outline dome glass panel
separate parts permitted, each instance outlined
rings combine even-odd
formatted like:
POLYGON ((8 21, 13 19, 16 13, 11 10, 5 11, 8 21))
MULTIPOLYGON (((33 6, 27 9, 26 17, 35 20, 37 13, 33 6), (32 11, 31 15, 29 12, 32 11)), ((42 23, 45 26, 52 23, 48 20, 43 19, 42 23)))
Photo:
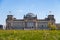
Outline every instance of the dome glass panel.
POLYGON ((37 16, 32 13, 28 13, 27 15, 26 13, 26 17, 35 17, 37 16))

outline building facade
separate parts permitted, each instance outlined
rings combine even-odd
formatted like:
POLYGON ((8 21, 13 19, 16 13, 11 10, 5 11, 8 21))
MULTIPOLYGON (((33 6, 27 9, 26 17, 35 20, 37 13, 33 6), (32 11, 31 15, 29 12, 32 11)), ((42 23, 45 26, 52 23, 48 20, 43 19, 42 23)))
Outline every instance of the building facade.
POLYGON ((6 29, 19 29, 26 30, 30 30, 43 29, 49 29, 48 26, 48 22, 51 22, 53 25, 55 22, 54 15, 48 15, 48 17, 44 19, 39 19, 36 17, 38 16, 32 13, 27 13, 29 14, 24 15, 23 19, 17 19, 12 16, 14 15, 7 15, 6 24, 6 29))
POLYGON ((3 29, 3 25, 0 25, 0 30, 3 29))

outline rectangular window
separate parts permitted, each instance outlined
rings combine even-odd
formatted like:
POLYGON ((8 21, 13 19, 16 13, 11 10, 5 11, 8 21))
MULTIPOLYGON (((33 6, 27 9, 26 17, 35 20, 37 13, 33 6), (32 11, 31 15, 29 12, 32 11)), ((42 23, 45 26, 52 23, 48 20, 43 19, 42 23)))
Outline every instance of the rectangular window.
POLYGON ((34 22, 27 22, 27 27, 34 27, 34 22))

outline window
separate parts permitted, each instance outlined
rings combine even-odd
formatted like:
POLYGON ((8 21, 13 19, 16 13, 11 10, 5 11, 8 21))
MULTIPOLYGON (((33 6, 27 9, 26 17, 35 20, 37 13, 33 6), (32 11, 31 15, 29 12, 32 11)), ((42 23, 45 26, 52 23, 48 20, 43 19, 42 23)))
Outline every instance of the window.
POLYGON ((34 22, 27 22, 27 27, 34 27, 34 22))
POLYGON ((43 24, 42 27, 44 27, 43 24))

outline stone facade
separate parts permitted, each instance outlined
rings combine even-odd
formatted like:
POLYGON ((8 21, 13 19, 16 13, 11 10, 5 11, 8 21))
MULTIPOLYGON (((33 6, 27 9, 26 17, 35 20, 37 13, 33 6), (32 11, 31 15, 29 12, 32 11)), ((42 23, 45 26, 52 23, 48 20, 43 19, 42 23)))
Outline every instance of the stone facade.
POLYGON ((43 29, 49 29, 48 26, 48 22, 55 23, 54 15, 48 15, 48 17, 44 19, 37 19, 37 15, 32 14, 34 13, 29 13, 25 15, 24 15, 23 19, 19 19, 13 18, 13 15, 7 15, 6 24, 6 29, 19 29, 26 30, 30 30, 43 29))

